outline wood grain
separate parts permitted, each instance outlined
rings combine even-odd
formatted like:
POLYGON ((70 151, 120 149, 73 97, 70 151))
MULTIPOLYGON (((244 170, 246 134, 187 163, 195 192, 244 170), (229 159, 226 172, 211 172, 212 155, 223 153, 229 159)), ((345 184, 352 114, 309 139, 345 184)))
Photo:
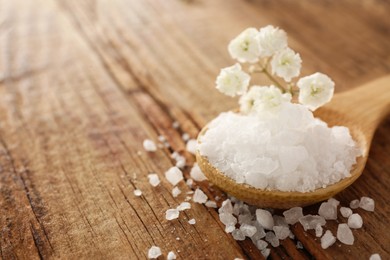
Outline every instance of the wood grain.
MULTIPOLYGON (((225 48, 229 40, 247 26, 279 25, 288 32, 291 46, 302 55, 305 75, 318 70, 331 75, 337 85, 337 91, 346 90, 390 72, 390 4, 386 1, 290 1, 239 1, 233 0, 195 1, 116 0, 110 1, 0 0, 0 256, 4 259, 66 258, 115 258, 145 259, 150 245, 159 245, 165 254, 172 249, 182 259, 208 259, 261 258, 259 251, 248 241, 238 243, 225 233, 215 210, 196 204, 176 221, 165 221, 165 210, 178 205, 190 189, 183 183, 179 186, 183 192, 177 199, 171 196, 172 187, 162 175, 173 163, 170 154, 174 150, 186 155, 189 165, 195 160, 186 151, 181 135, 188 132, 193 139, 205 124, 220 112, 234 108, 237 101, 220 95, 214 88, 214 80, 220 68, 233 64, 225 48), (142 142, 145 138, 156 139, 158 135, 165 135, 173 149, 162 149, 152 154, 143 151, 142 142), (153 189, 146 180, 149 172, 159 173, 163 184, 153 189), (132 192, 138 187, 144 195, 136 198, 132 192), (194 217, 197 225, 188 225, 187 220, 194 217), (172 127, 174 120, 180 123, 179 130, 172 127)), ((364 228, 354 231, 356 241, 354 247, 337 244, 324 251, 311 233, 305 233, 298 225, 293 228, 296 237, 305 247, 302 251, 295 248, 296 241, 287 240, 271 252, 271 258, 366 259, 373 253, 379 253, 385 259, 390 257, 389 215, 390 156, 390 122, 388 117, 377 131, 365 171, 356 183, 336 197, 346 206, 350 200, 366 195, 375 199, 377 205, 374 213, 357 210, 364 220, 364 228)), ((224 193, 203 182, 201 187, 210 198, 224 197, 224 193)), ((319 206, 305 208, 305 213, 314 213, 319 206)), ((337 223, 330 223, 326 226, 335 233, 337 223)), ((184 172, 188 178, 189 166, 184 172)))

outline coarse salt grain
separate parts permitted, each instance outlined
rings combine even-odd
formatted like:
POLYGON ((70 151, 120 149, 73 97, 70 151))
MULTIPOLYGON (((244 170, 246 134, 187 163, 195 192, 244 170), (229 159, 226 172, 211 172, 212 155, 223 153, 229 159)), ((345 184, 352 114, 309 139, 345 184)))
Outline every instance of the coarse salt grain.
POLYGON ((161 250, 160 248, 156 246, 153 246, 149 249, 148 254, 148 258, 151 259, 155 259, 159 257, 162 253, 161 254, 161 250))
POLYGON ((356 213, 349 216, 348 221, 348 226, 351 228, 358 229, 362 227, 363 225, 363 221, 360 215, 356 213))
POLYGON ((202 181, 207 180, 206 176, 203 173, 199 167, 197 163, 194 163, 194 164, 190 172, 190 174, 191 178, 195 180, 196 181, 202 181))
POLYGON ((190 209, 191 208, 191 204, 188 202, 182 202, 177 208, 179 211, 183 211, 187 209, 190 209))
POLYGON ((149 152, 153 152, 157 150, 157 146, 156 145, 153 141, 149 139, 145 139, 143 142, 143 146, 145 150, 149 152))
POLYGON ((133 190, 135 191, 133 192, 135 196, 137 196, 138 197, 142 195, 142 191, 138 189, 135 189, 137 190, 133 190))
POLYGON ((305 231, 306 231, 310 229, 314 229, 318 226, 317 225, 323 226, 326 224, 326 220, 321 216, 316 215, 312 215, 308 214, 310 215, 305 215, 305 216, 300 218, 299 221, 303 227, 305 231))
POLYGON ((357 209, 359 206, 360 201, 356 199, 357 200, 352 200, 350 203, 350 208, 353 209, 357 209))
POLYGON ((165 176, 168 181, 173 185, 177 185, 182 179, 183 181, 183 174, 181 170, 178 167, 174 166, 175 167, 171 167, 168 171, 165 172, 165 176))
POLYGON ((194 195, 193 196, 193 200, 194 202, 202 204, 206 202, 208 198, 207 197, 207 196, 203 191, 198 188, 195 191, 194 195))
POLYGON ((170 251, 167 256, 167 260, 175 260, 177 258, 176 254, 172 251, 170 251))
POLYGON ((209 200, 205 203, 205 206, 212 208, 217 208, 217 206, 216 202, 209 200))
POLYGON ((283 214, 285 218, 287 223, 292 225, 293 224, 297 223, 302 216, 303 218, 303 209, 300 207, 294 207, 290 209, 283 212, 283 214))
POLYGON ((330 230, 327 230, 323 236, 322 235, 321 242, 321 246, 324 250, 325 249, 329 247, 335 243, 336 241, 336 236, 335 238, 330 230))
POLYGON ((177 209, 168 209, 166 212, 166 219, 169 220, 177 219, 179 216, 179 210, 177 209))
POLYGON ((353 213, 351 209, 347 207, 341 207, 340 210, 341 215, 346 218, 347 218, 353 214, 351 213, 353 213))
POLYGON ((160 184, 160 180, 157 174, 153 173, 149 173, 151 174, 148 174, 149 183, 154 187, 158 186, 160 184))
POLYGON ((379 254, 372 254, 369 259, 370 260, 381 260, 381 258, 379 254))
POLYGON ((374 211, 375 207, 375 203, 373 199, 368 197, 363 197, 360 199, 359 206, 359 207, 367 211, 374 211))
POLYGON ((353 245, 354 241, 354 237, 352 232, 348 225, 344 223, 338 225, 337 234, 337 239, 341 242, 348 245, 353 245))
POLYGON ((192 225, 196 224, 196 220, 195 219, 191 219, 187 222, 192 225))
POLYGON ((172 195, 173 197, 177 197, 181 192, 181 191, 178 187, 174 187, 172 190, 172 195))
POLYGON ((337 219, 337 206, 329 202, 325 202, 321 204, 319 210, 318 209, 318 214, 323 217, 327 220, 333 220, 337 219))
POLYGON ((261 226, 265 228, 265 229, 272 230, 272 229, 274 225, 274 221, 272 217, 272 215, 269 211, 261 209, 257 209, 256 212, 256 218, 258 222, 259 222, 261 226))
POLYGON ((192 139, 188 140, 188 141, 186 145, 186 150, 192 154, 196 155, 194 154, 196 154, 197 144, 197 140, 193 139, 192 139))
POLYGON ((236 229, 232 231, 232 235, 234 239, 238 241, 242 241, 245 240, 245 236, 241 230, 240 229, 236 229))
POLYGON ((256 243, 256 247, 260 250, 261 250, 265 249, 268 245, 268 243, 266 241, 262 240, 258 240, 256 243))

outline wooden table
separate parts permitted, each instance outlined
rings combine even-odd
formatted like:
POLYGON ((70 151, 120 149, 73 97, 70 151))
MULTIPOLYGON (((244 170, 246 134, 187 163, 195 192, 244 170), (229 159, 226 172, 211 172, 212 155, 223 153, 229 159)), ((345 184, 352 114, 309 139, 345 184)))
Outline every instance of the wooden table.
MULTIPOLYGON (((388 1, 307 1, 161 0, 64 1, 56 0, 0 0, 0 254, 3 259, 22 259, 51 258, 74 259, 86 258, 95 259, 146 258, 148 249, 153 245, 160 245, 165 255, 172 249, 182 259, 212 259, 261 258, 261 254, 249 240, 237 242, 226 234, 215 210, 196 203, 176 221, 165 221, 165 210, 177 206, 191 189, 182 182, 179 186, 183 192, 177 199, 171 196, 172 186, 164 179, 164 173, 174 162, 170 156, 173 150, 186 155, 188 166, 195 160, 186 150, 181 135, 186 132, 194 139, 202 126, 219 113, 236 107, 236 101, 220 94, 214 89, 214 80, 220 68, 233 64, 226 50, 227 43, 246 27, 261 27, 271 23, 288 31, 290 46, 302 55, 304 76, 319 70, 331 76, 336 83, 338 92, 346 90, 390 72, 390 5, 388 1), (155 153, 145 153, 141 142, 146 138, 156 139, 160 135, 167 137, 172 149, 160 149, 155 153), (162 183, 154 189, 148 182, 147 175, 150 171, 160 174, 162 183), (142 189, 142 197, 134 197, 134 188, 142 189), (192 226, 186 222, 193 217, 198 222, 192 226), (181 123, 179 130, 172 127, 174 121, 181 123)), ((376 202, 376 211, 372 213, 358 209, 364 220, 364 228, 354 231, 356 241, 352 247, 338 243, 326 250, 322 250, 313 232, 304 233, 300 225, 293 226, 295 237, 303 243, 305 249, 295 249, 296 240, 287 239, 270 253, 272 258, 316 259, 367 259, 373 253, 379 253, 383 259, 390 259, 390 191, 390 121, 387 117, 376 133, 367 166, 363 175, 352 187, 337 196, 343 205, 362 196, 371 196, 376 202)), ((226 196, 208 183, 200 185, 210 198, 226 196)), ((305 208, 305 213, 315 213, 319 205, 305 208)), ((337 224, 333 222, 326 226, 335 233, 337 224)), ((187 178, 190 167, 184 169, 187 178)))

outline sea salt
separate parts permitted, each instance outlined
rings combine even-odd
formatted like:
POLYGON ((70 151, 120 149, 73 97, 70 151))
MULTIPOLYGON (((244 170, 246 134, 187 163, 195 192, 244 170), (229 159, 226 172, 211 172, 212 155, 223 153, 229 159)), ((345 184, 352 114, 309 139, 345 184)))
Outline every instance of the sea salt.
POLYGON ((271 250, 268 248, 264 248, 266 249, 261 250, 261 253, 266 260, 270 254, 271 250))
POLYGON ((359 203, 359 207, 367 211, 374 211, 375 207, 375 203, 374 200, 368 197, 362 197, 359 203))
POLYGON ((379 254, 372 254, 369 259, 370 260, 381 260, 381 258, 379 254))
POLYGON ((148 254, 148 258, 151 259, 155 259, 159 257, 162 253, 161 254, 161 250, 160 248, 156 246, 153 246, 149 249, 148 254))
POLYGON ((226 213, 220 213, 219 216, 219 218, 224 225, 227 226, 233 226, 234 228, 235 224, 236 226, 237 220, 232 214, 226 213))
POLYGON ((189 134, 188 133, 184 133, 182 136, 183 141, 187 142, 190 138, 189 134))
POLYGON ((318 223, 315 229, 315 233, 316 237, 321 237, 323 233, 323 229, 321 225, 319 224, 318 223))
POLYGON ((329 247, 335 243, 336 241, 336 236, 335 238, 330 230, 327 230, 323 236, 322 235, 321 242, 321 246, 324 250, 325 249, 329 247))
POLYGON ((284 226, 274 226, 273 229, 274 232, 277 239, 278 238, 279 240, 283 240, 285 239, 289 236, 290 232, 290 229, 288 227, 284 226))
POLYGON ((349 216, 348 221, 348 225, 350 228, 357 229, 361 228, 363 225, 363 221, 360 215, 356 213, 349 216))
POLYGON ((205 203, 205 206, 212 208, 217 208, 217 206, 216 202, 209 200, 205 203))
POLYGON ((192 225, 196 224, 196 220, 195 219, 191 219, 187 222, 192 225))
POLYGON ((304 248, 302 243, 299 241, 297 241, 296 246, 297 249, 303 249, 304 248))
POLYGON ((346 218, 347 218, 353 214, 351 213, 353 213, 351 209, 347 207, 341 207, 340 210, 341 215, 346 218))
POLYGON ((186 150, 192 154, 196 155, 194 154, 196 154, 197 144, 197 140, 193 139, 192 139, 188 140, 188 141, 186 145, 186 150))
POLYGON ((170 251, 167 256, 167 260, 175 260, 177 258, 176 254, 172 251, 170 251))
POLYGON ((344 223, 338 225, 337 234, 337 239, 341 242, 348 245, 353 245, 354 241, 354 237, 352 232, 348 225, 344 223))
POLYGON ((180 123, 176 121, 175 120, 172 124, 172 126, 174 129, 178 129, 180 127, 180 123))
POLYGON ((168 209, 166 212, 166 219, 169 220, 177 219, 179 216, 179 210, 177 209, 168 209))
POLYGON ((183 174, 181 170, 178 167, 174 166, 175 167, 171 167, 168 171, 165 172, 165 176, 168 181, 173 185, 177 185, 182 179, 183 181, 183 174))
POLYGON ((274 189, 284 191, 290 191, 307 192, 333 184, 350 175, 350 170, 360 152, 346 127, 336 127, 328 128, 324 122, 314 118, 312 113, 302 105, 290 103, 285 103, 275 116, 264 116, 246 115, 230 112, 222 113, 209 124, 206 133, 200 137, 199 151, 202 155, 207 157, 211 164, 217 168, 227 176, 239 183, 245 183, 260 189, 274 189))
POLYGON ((177 208, 179 211, 183 211, 187 209, 190 209, 191 208, 191 204, 188 202, 182 202, 177 208))
POLYGON ((352 200, 350 203, 350 208, 353 209, 357 209, 359 206, 360 201, 356 199, 357 200, 352 200))
POLYGON ((236 230, 232 231, 232 235, 234 239, 238 241, 241 241, 245 240, 245 236, 241 230, 239 229, 234 229, 236 230))
POLYGON ((268 245, 268 243, 266 241, 262 240, 258 240, 256 243, 256 247, 260 250, 261 250, 265 249, 268 245))
POLYGON ((135 189, 137 190, 133 190, 135 191, 133 192, 135 196, 137 196, 138 197, 142 195, 142 191, 138 189, 135 189))
POLYGON ((149 174, 148 175, 149 183, 154 187, 158 186, 160 184, 160 180, 157 174, 153 173, 149 174))
POLYGON ((257 232, 257 230, 255 226, 247 224, 242 224, 240 227, 240 229, 244 236, 251 237, 257 232))
POLYGON ((172 195, 173 197, 177 197, 181 192, 181 191, 178 187, 174 187, 172 190, 172 195))
POLYGON ((302 216, 303 218, 303 212, 301 207, 294 207, 290 209, 283 212, 284 217, 285 217, 287 223, 292 225, 293 224, 297 223, 302 216))
POLYGON ((323 226, 326 224, 326 220, 321 216, 315 215, 310 215, 310 214, 300 218, 299 221, 303 227, 305 231, 310 229, 314 229, 318 226, 317 225, 323 226))
POLYGON ((234 225, 230 225, 225 227, 225 231, 226 233, 230 233, 234 231, 235 230, 235 226, 234 225))
POLYGON ((191 178, 195 180, 196 181, 202 181, 207 180, 206 176, 203 173, 199 167, 197 163, 194 163, 194 164, 190 172, 190 174, 191 178))
POLYGON ((318 209, 318 214, 328 220, 333 220, 337 219, 337 206, 329 202, 325 202, 321 204, 319 210, 318 209))
POLYGON ((230 199, 225 199, 227 200, 223 201, 221 206, 218 210, 219 213, 226 213, 233 214, 233 207, 230 199))
POLYGON ((207 196, 203 191, 198 188, 195 191, 194 195, 193 196, 193 200, 194 202, 202 204, 206 202, 208 198, 207 197, 207 196))
POLYGON ((149 139, 145 139, 143 142, 143 146, 145 150, 149 152, 153 152, 157 150, 157 146, 156 145, 153 141, 149 139))
POLYGON ((257 209, 256 212, 256 218, 259 224, 266 229, 271 230, 273 230, 272 229, 274 225, 274 221, 272 215, 269 211, 261 209, 257 209))
POLYGON ((266 233, 265 240, 270 243, 273 247, 278 247, 280 244, 279 240, 274 233, 275 232, 270 231, 266 233))

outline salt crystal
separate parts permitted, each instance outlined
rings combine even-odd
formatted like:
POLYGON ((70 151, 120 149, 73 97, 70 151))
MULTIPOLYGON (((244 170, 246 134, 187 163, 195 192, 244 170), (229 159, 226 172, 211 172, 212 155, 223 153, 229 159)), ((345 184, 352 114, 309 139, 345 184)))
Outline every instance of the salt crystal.
POLYGON ((192 139, 188 141, 186 145, 186 150, 191 153, 195 155, 196 154, 197 146, 197 140, 193 139, 192 139))
POLYGON ((302 243, 299 241, 297 241, 296 248, 299 249, 303 249, 304 248, 302 243))
POLYGON ((137 196, 138 197, 142 195, 142 191, 138 189, 135 189, 137 190, 133 190, 135 191, 133 192, 135 196, 137 196))
POLYGON ((265 240, 270 243, 273 247, 278 247, 280 245, 279 240, 275 235, 273 232, 270 231, 266 233, 266 235, 265 240))
POLYGON ((225 228, 225 232, 228 233, 230 233, 235 230, 235 226, 229 225, 231 226, 226 226, 225 228))
POLYGON ((179 122, 175 121, 172 123, 172 127, 175 129, 178 129, 180 126, 179 122))
POLYGON ((329 198, 328 201, 328 203, 332 204, 334 207, 338 207, 340 203, 341 202, 333 198, 329 198))
POLYGON ((156 246, 153 246, 149 249, 148 254, 148 258, 150 259, 154 259, 158 258, 161 254, 162 256, 161 250, 160 248, 156 246))
POLYGON ((166 212, 166 219, 169 220, 177 219, 179 216, 179 210, 177 209, 168 209, 166 212))
POLYGON ((150 173, 152 174, 148 174, 149 183, 154 187, 158 186, 160 183, 160 181, 158 175, 154 173, 150 173))
POLYGON ((302 209, 301 207, 294 207, 290 209, 283 212, 283 214, 285 218, 287 223, 292 225, 293 224, 297 223, 302 216, 303 218, 303 214, 302 209))
POLYGON ((350 203, 350 208, 353 209, 357 209, 359 206, 360 201, 356 199, 357 200, 352 200, 350 203))
POLYGON ((176 259, 177 256, 176 255, 173 251, 170 251, 167 256, 167 260, 172 260, 176 259))
POLYGON ((189 134, 188 133, 184 133, 182 136, 183 141, 187 142, 190 138, 189 134))
POLYGON ((373 199, 368 197, 362 197, 359 204, 359 207, 367 211, 374 211, 375 205, 375 203, 373 199))
POLYGON ((319 210, 318 209, 318 214, 328 220, 333 220, 337 219, 337 207, 333 204, 329 202, 325 202, 321 204, 319 210))
POLYGON ((340 210, 341 215, 346 218, 348 218, 353 213, 351 209, 347 207, 341 207, 340 210))
POLYGON ((275 226, 280 226, 289 227, 287 223, 285 218, 281 216, 277 215, 273 215, 274 223, 275 226))
POLYGON ((351 228, 358 229, 362 227, 363 223, 363 221, 360 215, 356 213, 349 216, 348 221, 348 226, 351 228))
POLYGON ((272 229, 274 225, 274 221, 270 212, 266 210, 261 209, 257 209, 256 212, 256 218, 257 220, 260 224, 262 226, 266 229, 272 230, 272 229))
POLYGON ((369 259, 370 260, 381 260, 381 258, 379 254, 372 254, 369 259))
POLYGON ((173 197, 177 197, 181 192, 181 191, 178 187, 174 187, 172 190, 172 195, 173 197))
POLYGON ((187 191, 186 194, 194 194, 194 191, 187 191))
POLYGON ((194 225, 196 222, 196 220, 194 219, 190 219, 188 222, 189 224, 194 225))
POLYGON ((190 209, 191 208, 191 204, 188 202, 182 202, 177 208, 179 211, 183 211, 187 209, 190 209))
POLYGON ((223 201, 221 206, 218 211, 220 213, 226 213, 233 214, 233 207, 230 199, 225 199, 227 200, 223 201))
POLYGON ((175 157, 176 162, 175 166, 182 169, 183 168, 184 168, 186 164, 186 160, 184 156, 179 155, 175 157))
POLYGON ((207 196, 203 191, 198 188, 195 191, 194 195, 193 196, 193 200, 194 202, 202 204, 206 202, 208 198, 207 197, 207 196))
POLYGON ((182 179, 183 181, 183 174, 181 170, 178 167, 174 166, 175 167, 171 167, 168 171, 165 172, 165 176, 169 182, 173 185, 177 185, 182 179))
POLYGON ((299 221, 303 227, 305 231, 311 229, 315 229, 317 225, 324 226, 326 223, 325 219, 321 216, 315 215, 310 215, 310 214, 300 218, 299 221))
POLYGON ((261 253, 265 259, 270 255, 271 250, 268 248, 266 248, 262 250, 261 249, 261 253))
POLYGON ((193 184, 193 179, 187 179, 186 183, 188 187, 189 186, 191 188, 193 184))
POLYGON ((338 225, 337 234, 337 239, 341 242, 348 245, 353 245, 354 241, 354 237, 352 232, 348 225, 343 223, 338 225))
POLYGON ((238 241, 241 241, 245 240, 245 236, 241 230, 239 229, 234 229, 236 230, 232 231, 232 235, 234 239, 238 241))
POLYGON ((323 233, 323 229, 321 225, 320 224, 316 224, 318 225, 315 227, 315 233, 316 237, 321 237, 323 233))
POLYGON ((158 138, 159 141, 161 142, 165 142, 166 140, 166 139, 163 135, 159 135, 158 138))
POLYGON ((251 214, 242 214, 238 216, 238 220, 239 224, 247 224, 251 223, 252 219, 253 218, 251 214))
POLYGON ((266 241, 262 240, 258 240, 256 243, 256 247, 260 250, 261 250, 265 249, 268 245, 268 243, 266 241))
POLYGON ((242 230, 243 235, 248 237, 252 237, 257 231, 256 227, 251 225, 246 224, 242 224, 240 227, 241 232, 242 230))
POLYGON ((286 239, 289 235, 290 233, 290 229, 288 227, 282 226, 275 226, 274 225, 273 230, 277 239, 282 240, 286 239))
POLYGON ((239 258, 234 258, 234 260, 243 260, 245 259, 239 258))
POLYGON ((153 141, 149 139, 145 139, 143 142, 143 146, 145 150, 149 152, 153 152, 157 150, 157 146, 156 145, 153 141))
POLYGON ((185 201, 190 201, 191 200, 191 196, 186 196, 185 201))
POLYGON ((212 208, 217 208, 217 206, 216 202, 209 200, 205 203, 205 206, 212 208))
POLYGON ((332 245, 336 242, 336 236, 335 238, 330 230, 327 230, 323 236, 322 235, 321 242, 321 247, 324 249, 326 249, 332 245))
POLYGON ((227 226, 235 226, 237 222, 237 220, 232 214, 226 213, 220 213, 219 216, 219 218, 224 225, 227 226))
POLYGON ((195 180, 196 181, 202 181, 207 180, 206 176, 203 173, 199 167, 197 163, 194 163, 194 164, 190 172, 190 174, 191 178, 195 180))

